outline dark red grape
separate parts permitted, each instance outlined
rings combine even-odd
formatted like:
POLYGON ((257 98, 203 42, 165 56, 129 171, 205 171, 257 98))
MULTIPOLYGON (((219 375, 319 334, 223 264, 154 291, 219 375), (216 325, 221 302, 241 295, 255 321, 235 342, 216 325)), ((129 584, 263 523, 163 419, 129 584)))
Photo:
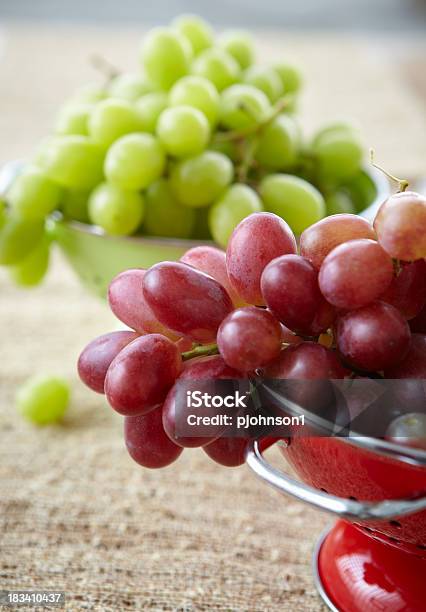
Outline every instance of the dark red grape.
POLYGON ((266 365, 278 357, 281 347, 282 330, 279 322, 269 311, 253 306, 247 306, 234 311, 226 317, 219 328, 217 336, 217 342, 219 350, 223 358, 228 365, 242 372, 252 372, 266 365))
POLYGON ((223 437, 214 441, 203 448, 204 452, 213 460, 221 465, 228 467, 237 467, 245 463, 245 456, 248 442, 245 438, 223 437))
POLYGON ((164 325, 178 333, 189 337, 200 342, 210 342, 215 340, 217 330, 221 322, 233 309, 232 301, 224 288, 212 277, 183 263, 177 262, 163 262, 153 266, 146 272, 143 282, 143 290, 145 299, 159 321, 164 325))
POLYGON ((133 416, 145 414, 159 404, 163 402, 169 390, 181 372, 182 364, 180 353, 176 345, 167 338, 158 334, 150 334, 136 339, 123 349, 113 361, 108 370, 105 381, 105 392, 110 405, 119 413, 128 416, 133 416))
POLYGON ((349 312, 338 319, 337 326, 337 343, 338 349, 344 360, 355 368, 371 372, 386 370, 401 361, 407 353, 410 345, 410 331, 407 323, 397 309, 384 302, 378 301, 359 309, 349 312))
POLYGON ((81 379, 87 386, 96 392, 104 394, 104 384, 107 371, 111 363, 124 347, 137 338, 139 334, 129 331, 116 331, 105 334, 97 338, 87 345, 81 354, 78 361, 78 372, 81 379))
POLYGON ((124 434, 126 447, 131 457, 139 464, 148 468, 161 468, 171 464, 179 457, 183 450, 183 448, 173 443, 164 431, 162 423, 162 411, 161 406, 147 414, 142 416, 127 416, 124 420, 124 434))
POLYGON ((393 267, 392 260, 376 241, 365 239, 348 241, 338 246, 329 253, 322 263, 319 274, 319 283, 320 289, 327 301, 339 308, 352 310, 366 305, 378 298, 389 286, 393 277, 393 267))
POLYGON ((392 194, 382 205, 375 218, 374 225, 380 244, 392 258, 408 261, 414 261, 426 257, 426 198, 418 193, 407 191, 392 194))
POLYGON ((235 229, 230 239, 227 250, 226 259, 228 274, 232 285, 239 295, 249 304, 264 305, 264 301, 261 291, 260 281, 263 270, 270 261, 282 255, 297 252, 296 240, 289 226, 279 217, 271 213, 254 213, 244 219, 235 229))
POLYGON ((409 349, 404 358, 397 364, 385 370, 385 377, 391 379, 426 379, 426 334, 418 334, 412 334, 409 349))
POLYGON ((422 259, 412 263, 403 263, 399 272, 393 279, 389 287, 380 297, 380 299, 392 305, 399 310, 404 317, 408 320, 412 319, 418 315, 424 306, 426 301, 426 262, 422 259))
POLYGON ((343 367, 334 351, 314 342, 307 341, 295 346, 291 346, 282 350, 278 359, 264 369, 264 375, 269 378, 284 379, 318 379, 322 380, 337 379, 341 379, 348 375, 347 369, 343 367))
POLYGON ((409 321, 409 325, 412 332, 417 333, 421 333, 426 334, 426 304, 422 309, 417 316, 409 321))
POLYGON ((337 214, 325 218, 307 228, 301 235, 300 240, 300 254, 311 262, 313 266, 319 270, 325 257, 337 246, 350 240, 367 238, 373 240, 376 238, 374 230, 370 223, 366 220, 356 215, 348 214, 337 214))

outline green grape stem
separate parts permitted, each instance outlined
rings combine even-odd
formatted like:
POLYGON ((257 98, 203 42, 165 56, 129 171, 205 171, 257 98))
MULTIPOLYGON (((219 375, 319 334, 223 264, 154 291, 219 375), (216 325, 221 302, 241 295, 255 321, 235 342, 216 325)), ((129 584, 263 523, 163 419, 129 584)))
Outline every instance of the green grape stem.
POLYGON ((211 344, 203 345, 199 345, 189 351, 182 353, 182 360, 185 361, 198 357, 214 355, 219 354, 218 346, 215 342, 211 344))
POLYGON ((111 62, 104 57, 99 54, 95 53, 89 57, 90 64, 99 72, 105 77, 106 81, 106 85, 108 85, 118 76, 123 72, 111 63, 111 62))
POLYGON ((408 188, 409 184, 408 180, 404 179, 400 179, 396 177, 388 172, 382 167, 376 164, 374 160, 375 152, 373 148, 369 148, 370 158, 370 162, 372 166, 380 171, 388 178, 398 184, 398 192, 404 192, 408 188))

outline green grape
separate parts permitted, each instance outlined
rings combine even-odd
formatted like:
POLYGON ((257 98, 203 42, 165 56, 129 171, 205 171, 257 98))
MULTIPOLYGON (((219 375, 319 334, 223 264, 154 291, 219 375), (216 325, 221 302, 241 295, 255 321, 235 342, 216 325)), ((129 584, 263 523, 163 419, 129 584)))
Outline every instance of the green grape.
POLYGON ((169 99, 170 106, 189 105, 203 112, 213 128, 216 125, 219 107, 219 95, 213 83, 207 79, 202 77, 189 75, 184 77, 175 83, 170 92, 169 99))
POLYGON ((209 225, 212 236, 216 242, 225 248, 232 233, 236 226, 247 216, 253 213, 263 211, 263 206, 261 200, 255 191, 250 187, 244 184, 237 184, 232 185, 210 209, 209 214, 209 225))
POLYGON ((355 125, 351 123, 344 121, 334 121, 324 126, 316 132, 312 141, 312 149, 320 145, 325 141, 331 136, 339 136, 344 137, 345 135, 357 137, 359 137, 359 128, 355 125))
POLYGON ((2 199, 0 197, 0 231, 3 226, 4 226, 6 222, 7 216, 6 210, 7 210, 6 206, 6 202, 2 199))
POLYGON ((276 72, 280 78, 283 86, 283 90, 285 94, 293 93, 297 93, 301 88, 303 84, 302 76, 298 68, 290 64, 281 62, 274 65, 273 67, 276 72))
POLYGON ((95 103, 101 101, 107 97, 107 93, 104 87, 94 83, 90 83, 75 92, 72 98, 71 102, 89 103, 95 103))
POLYGON ((227 186, 231 183, 233 176, 233 166, 230 160, 225 155, 212 151, 206 151, 197 156, 183 160, 175 165, 171 173, 171 187, 176 198, 184 205, 196 208, 206 206, 216 200, 227 186))
POLYGON ((64 379, 48 375, 38 375, 30 378, 20 387, 17 393, 16 398, 17 407, 20 413, 28 420, 38 425, 45 425, 57 422, 62 418, 68 408, 70 397, 70 389, 68 384, 64 379))
POLYGON ((151 30, 148 34, 142 47, 141 56, 143 66, 148 77, 151 82, 160 89, 167 90, 180 78, 188 73, 190 64, 192 57, 192 50, 191 45, 187 39, 178 32, 163 27, 159 27, 151 30))
POLYGON ((144 209, 144 200, 141 194, 134 191, 126 191, 114 185, 103 183, 96 188, 91 194, 88 205, 89 211, 89 216, 93 224, 97 225, 104 229, 108 234, 115 235, 130 235, 136 231, 143 219, 144 209))
POLYGON ((347 133, 337 133, 325 135, 319 140, 313 148, 313 152, 317 160, 319 177, 321 181, 333 183, 339 183, 350 178, 359 172, 363 155, 363 148, 357 136, 353 133, 345 132, 347 133))
POLYGON ((71 189, 91 189, 102 180, 103 172, 103 162, 104 154, 101 148, 94 143, 87 137, 74 135, 58 136, 50 139, 46 142, 37 157, 37 162, 40 167, 50 179, 63 187, 71 189))
POLYGON ((245 71, 243 77, 243 81, 247 84, 251 85, 263 91, 269 99, 271 103, 275 103, 283 94, 283 88, 281 80, 277 73, 273 68, 265 66, 252 66, 245 71))
POLYGON ((222 125, 229 129, 233 129, 237 130, 251 127, 261 122, 267 117, 271 110, 271 106, 267 96, 259 89, 250 85, 240 84, 234 84, 221 93, 220 108, 220 121, 222 125))
POLYGON ((240 156, 239 148, 239 144, 233 140, 213 140, 209 146, 209 150, 217 152, 227 156, 231 160, 235 163, 239 160, 240 156))
POLYGON ((294 165, 297 160, 301 143, 301 137, 299 127, 293 118, 287 115, 280 114, 262 130, 256 152, 256 159, 260 165, 270 170, 286 170, 294 165))
POLYGON ((237 61, 228 53, 222 49, 218 48, 211 48, 202 52, 195 60, 192 65, 192 73, 205 78, 212 82, 219 92, 233 84, 238 80, 240 70, 237 61))
POLYGON ((213 43, 213 31, 208 23, 198 16, 194 15, 182 15, 173 20, 172 25, 176 30, 188 40, 191 45, 194 55, 196 55, 205 49, 211 47, 213 43))
POLYGON ((57 118, 55 126, 55 133, 62 135, 73 135, 71 134, 87 136, 88 134, 88 122, 95 105, 87 103, 72 103, 64 106, 60 111, 57 118))
POLYGON ((208 121, 205 115, 199 110, 190 106, 178 106, 168 108, 160 115, 157 127, 157 134, 159 139, 167 153, 176 157, 185 157, 201 153, 206 147, 210 137, 210 129, 208 121))
POLYGON ((195 216, 195 220, 193 229, 192 234, 192 238, 199 240, 211 240, 212 238, 209 226, 209 208, 203 207, 204 208, 193 209, 195 216))
POLYGON ((113 99, 108 99, 99 103, 92 112, 89 122, 89 134, 95 142, 107 148, 120 137, 127 134, 140 131, 141 127, 141 121, 135 108, 131 103, 125 100, 113 99))
POLYGON ((163 92, 154 92, 143 95, 135 104, 135 108, 139 118, 141 127, 141 131, 154 134, 156 130, 158 119, 162 112, 166 109, 168 102, 167 94, 163 92))
POLYGON ((260 195, 266 209, 282 217, 291 227, 295 233, 300 234, 309 226, 315 223, 325 216, 326 210, 323 196, 315 187, 306 181, 296 176, 285 174, 272 174, 265 177, 260 184, 260 195))
POLYGON ((165 165, 165 154, 161 145, 156 137, 147 133, 137 133, 124 136, 115 142, 107 152, 104 169, 107 180, 113 184, 125 190, 142 190, 162 175, 165 165))
POLYGON ((47 272, 49 264, 50 241, 46 234, 28 255, 21 261, 17 264, 10 266, 9 270, 11 277, 16 284, 25 287, 31 287, 40 284, 47 272))
POLYGON ((225 31, 224 34, 220 36, 218 42, 219 46, 232 55, 239 65, 242 70, 244 70, 251 66, 254 60, 254 44, 252 38, 248 32, 240 30, 225 31))
POLYGON ((337 191, 325 197, 325 203, 326 207, 327 215, 341 214, 346 213, 351 214, 355 214, 356 210, 354 205, 351 199, 348 194, 343 191, 337 191))
POLYGON ((177 202, 166 179, 162 178, 150 185, 145 194, 145 212, 144 221, 142 229, 143 233, 154 236, 172 237, 185 239, 190 237, 195 223, 195 210, 188 207, 183 206, 177 202))
POLYGON ((44 228, 44 222, 40 220, 29 220, 23 219, 13 216, 8 216, 0 232, 0 265, 13 265, 23 260, 35 247, 43 236, 44 228))
POLYGON ((78 221, 82 223, 89 223, 88 208, 88 203, 90 192, 86 191, 79 191, 69 190, 65 192, 61 202, 61 209, 65 218, 68 219, 78 221))
POLYGON ((61 195, 61 188, 53 182, 40 170, 34 166, 26 167, 22 173, 18 175, 8 192, 8 199, 12 209, 13 214, 27 220, 39 220, 43 219, 57 207, 59 203, 61 195))
POLYGON ((360 171, 351 179, 343 184, 342 187, 348 194, 355 208, 356 212, 361 212, 371 205, 377 196, 377 189, 372 179, 368 175, 361 171, 360 171))
POLYGON ((113 98, 122 99, 126 100, 130 102, 134 102, 142 96, 152 91, 152 86, 140 75, 128 73, 123 73, 114 78, 109 87, 109 96, 113 98))

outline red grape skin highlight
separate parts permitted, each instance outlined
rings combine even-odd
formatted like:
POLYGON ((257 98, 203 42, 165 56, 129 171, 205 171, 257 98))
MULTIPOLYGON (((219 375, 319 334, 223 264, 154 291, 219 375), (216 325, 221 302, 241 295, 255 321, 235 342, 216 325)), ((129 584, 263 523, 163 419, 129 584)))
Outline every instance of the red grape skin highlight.
POLYGON ((378 301, 348 313, 338 319, 336 331, 338 350, 345 362, 358 369, 373 372, 385 370, 395 365, 404 358, 408 351, 410 343, 410 331, 407 323, 398 310, 384 302, 378 301))
POLYGON ((367 238, 375 241, 376 237, 373 227, 367 220, 352 214, 336 214, 325 218, 307 228, 301 235, 300 240, 300 254, 311 262, 314 267, 319 270, 326 256, 337 246, 350 240, 367 238))
POLYGON ((177 262, 163 262, 153 266, 146 272, 143 283, 143 290, 145 299, 159 321, 164 325, 182 335, 187 336, 198 342, 211 342, 215 340, 218 327, 222 321, 233 309, 233 304, 226 290, 212 277, 183 263, 177 262))
POLYGON ((182 362, 180 353, 176 345, 167 338, 159 334, 150 334, 136 339, 124 348, 113 361, 108 370, 105 381, 105 392, 109 403, 119 413, 128 416, 144 415, 164 400, 169 390, 181 372, 182 362))
POLYGON ((295 238, 288 224, 275 214, 269 213, 254 213, 247 217, 235 228, 228 245, 226 256, 226 263, 230 282, 238 294, 248 303, 258 305, 265 305, 260 286, 262 272, 268 263, 279 256, 297 252, 297 246, 295 238))
POLYGON ((409 349, 403 360, 396 365, 385 370, 385 378, 392 379, 400 379, 404 378, 415 379, 426 379, 426 334, 412 334, 410 345, 409 349))
POLYGON ((376 241, 365 239, 348 241, 338 246, 329 253, 322 263, 319 274, 319 287, 326 300, 338 308, 351 310, 367 305, 379 297, 389 286, 393 278, 393 267, 392 260, 376 241))
POLYGON ((137 338, 139 335, 131 331, 115 331, 98 337, 88 344, 81 354, 78 361, 78 372, 81 379, 89 388, 98 393, 104 394, 104 386, 106 374, 111 363, 124 347, 137 338))
POLYGON ((161 406, 143 416, 127 416, 124 420, 124 434, 126 447, 131 457, 139 464, 145 467, 153 469, 166 467, 172 463, 181 455, 183 448, 176 445, 169 438, 164 431, 162 423, 162 411, 161 406))
POLYGON ((222 357, 229 366, 243 372, 252 372, 276 359, 280 355, 282 331, 280 323, 269 311, 253 306, 247 306, 234 311, 222 322, 217 335, 217 344, 222 357))
POLYGON ((422 259, 412 263, 402 263, 399 273, 394 277, 389 287, 380 297, 380 299, 392 305, 399 310, 404 317, 408 320, 412 319, 418 315, 426 303, 426 262, 422 259))

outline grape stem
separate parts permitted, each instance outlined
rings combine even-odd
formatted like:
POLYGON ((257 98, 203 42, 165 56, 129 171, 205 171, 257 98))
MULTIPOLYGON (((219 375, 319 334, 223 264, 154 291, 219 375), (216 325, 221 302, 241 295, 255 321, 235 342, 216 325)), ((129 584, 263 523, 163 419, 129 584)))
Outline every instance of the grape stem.
POLYGON ((108 60, 104 57, 99 54, 94 53, 90 56, 89 60, 92 66, 106 78, 107 85, 114 79, 121 74, 121 70, 119 69, 108 60))
POLYGON ((219 354, 218 347, 216 343, 204 345, 199 345, 189 351, 185 352, 181 354, 183 362, 197 357, 214 355, 219 354))
POLYGON ((369 152, 370 154, 370 161, 371 165, 383 173, 387 177, 398 184, 398 192, 404 192, 407 188, 409 186, 409 182, 405 179, 400 179, 396 177, 388 172, 382 167, 376 164, 374 160, 375 152, 373 148, 370 148, 369 152))

